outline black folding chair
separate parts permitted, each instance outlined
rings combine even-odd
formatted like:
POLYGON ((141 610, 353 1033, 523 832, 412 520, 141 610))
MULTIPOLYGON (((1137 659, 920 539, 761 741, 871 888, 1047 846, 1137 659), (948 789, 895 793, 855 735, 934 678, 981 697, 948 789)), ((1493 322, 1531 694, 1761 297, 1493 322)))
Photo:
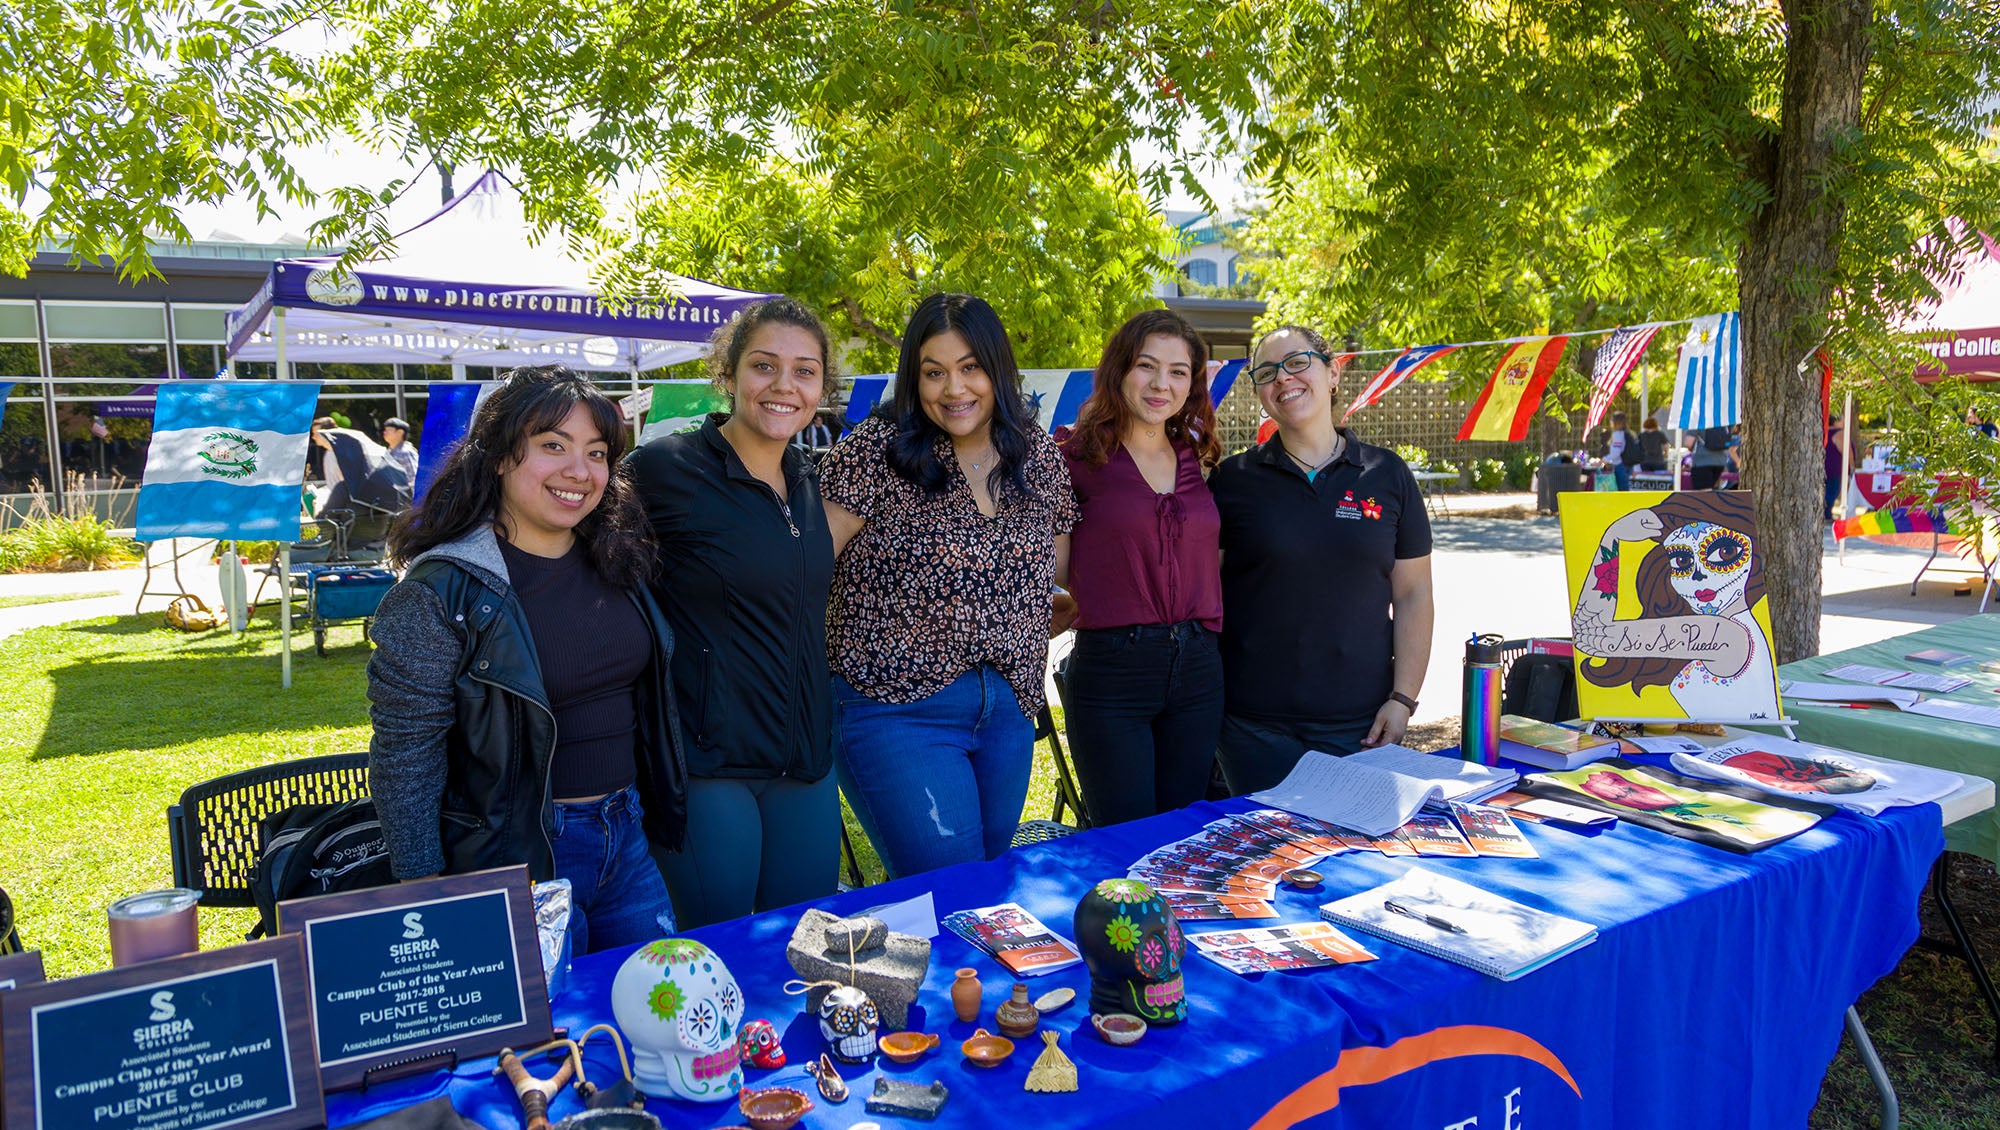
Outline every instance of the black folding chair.
POLYGON ((367 753, 352 753, 303 758, 229 774, 189 787, 166 812, 175 885, 199 891, 203 906, 254 907, 249 881, 262 849, 260 826, 265 819, 295 805, 333 803, 368 796, 367 753))

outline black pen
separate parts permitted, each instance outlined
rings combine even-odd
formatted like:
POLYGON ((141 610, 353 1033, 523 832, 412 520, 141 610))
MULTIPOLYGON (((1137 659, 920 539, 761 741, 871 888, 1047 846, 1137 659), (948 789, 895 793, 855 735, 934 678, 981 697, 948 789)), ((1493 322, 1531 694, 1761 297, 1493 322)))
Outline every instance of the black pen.
POLYGON ((1448 920, 1413 909, 1398 901, 1391 899, 1383 903, 1385 909, 1423 922, 1437 929, 1460 934, 1468 933, 1464 928, 1448 920))

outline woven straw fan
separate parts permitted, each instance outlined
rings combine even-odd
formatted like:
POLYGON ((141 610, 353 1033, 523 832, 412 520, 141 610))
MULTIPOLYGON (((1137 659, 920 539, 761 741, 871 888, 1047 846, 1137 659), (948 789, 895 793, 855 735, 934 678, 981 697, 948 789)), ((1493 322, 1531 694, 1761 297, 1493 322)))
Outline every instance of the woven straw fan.
POLYGON ((1072 1092, 1079 1090, 1077 1067, 1058 1047, 1058 1034, 1053 1031, 1045 1031, 1040 1034, 1046 1046, 1029 1071, 1025 1086, 1028 1091, 1045 1093, 1072 1092))

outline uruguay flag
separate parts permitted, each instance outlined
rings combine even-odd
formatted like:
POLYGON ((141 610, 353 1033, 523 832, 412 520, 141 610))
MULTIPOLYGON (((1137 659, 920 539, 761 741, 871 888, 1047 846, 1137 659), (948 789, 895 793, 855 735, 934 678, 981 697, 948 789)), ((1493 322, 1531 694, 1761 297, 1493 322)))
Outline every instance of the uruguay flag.
POLYGON ((423 452, 414 489, 414 500, 420 502, 453 450, 467 435, 477 406, 492 392, 497 382, 469 382, 460 381, 429 384, 424 429, 421 435, 423 452))
POLYGON ((1682 346, 1669 422, 1682 430, 1698 430, 1741 422, 1740 341, 1740 313, 1734 312, 1696 317, 1682 346))
POLYGON ((231 381, 194 385, 162 384, 157 393, 153 434, 137 503, 136 537, 143 542, 178 537, 211 537, 223 540, 295 540, 299 533, 303 482, 309 433, 321 385, 316 383, 231 381))

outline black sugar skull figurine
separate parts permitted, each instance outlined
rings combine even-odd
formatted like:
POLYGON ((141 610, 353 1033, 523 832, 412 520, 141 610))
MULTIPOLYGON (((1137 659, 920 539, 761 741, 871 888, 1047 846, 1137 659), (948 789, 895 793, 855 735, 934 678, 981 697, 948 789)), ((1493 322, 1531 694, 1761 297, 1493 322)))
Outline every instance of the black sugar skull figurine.
POLYGON ((1093 1013, 1129 1013, 1144 1019, 1149 1026, 1171 1025, 1187 1018, 1181 967, 1186 944, 1171 909, 1151 886, 1135 879, 1117 878, 1100 881, 1080 902, 1073 917, 1076 937, 1091 976, 1091 1006, 1093 1013))

